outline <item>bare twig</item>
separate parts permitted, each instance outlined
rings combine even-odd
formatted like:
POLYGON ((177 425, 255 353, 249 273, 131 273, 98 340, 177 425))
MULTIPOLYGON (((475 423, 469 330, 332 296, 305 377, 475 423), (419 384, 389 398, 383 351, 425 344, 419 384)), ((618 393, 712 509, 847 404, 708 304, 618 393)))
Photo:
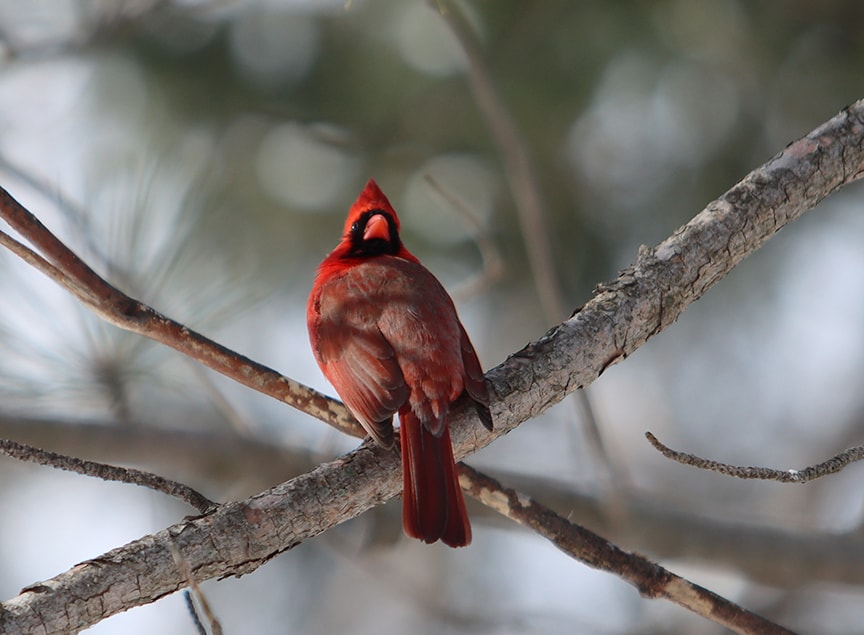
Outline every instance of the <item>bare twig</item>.
MULTIPOLYGON (((52 200, 65 218, 71 219, 75 226, 83 227, 87 222, 87 210, 77 205, 57 191, 56 186, 51 184, 34 173, 15 163, 2 153, 0 153, 0 169, 12 175, 16 180, 20 181, 33 189, 48 200, 52 200)), ((100 265, 106 268, 110 267, 109 259, 101 251, 95 243, 93 233, 81 232, 81 238, 86 241, 86 247, 91 256, 97 259, 100 265)))
POLYGON ((40 271, 71 292, 82 302, 89 306, 94 301, 86 287, 82 286, 73 278, 28 247, 22 244, 6 233, 0 230, 0 244, 8 249, 29 265, 40 271))
POLYGON ((247 496, 312 469, 315 463, 307 447, 286 445, 260 435, 255 437, 237 434, 221 428, 192 429, 180 427, 167 428, 142 421, 142 425, 118 426, 109 421, 17 416, 0 412, 0 437, 63 454, 101 462, 138 465, 149 471, 168 476, 182 482, 206 482, 217 492, 229 492, 232 498, 247 496))
POLYGON ((837 454, 825 461, 799 470, 795 469, 781 470, 763 467, 748 467, 731 465, 684 452, 673 450, 659 441, 651 432, 646 432, 645 436, 652 446, 660 452, 664 457, 685 465, 689 465, 700 469, 717 472, 740 479, 770 480, 785 483, 806 483, 840 471, 850 464, 864 459, 864 445, 855 446, 837 454))
POLYGON ((543 502, 563 516, 578 519, 580 523, 608 539, 655 558, 707 563, 736 572, 751 581, 787 590, 799 587, 803 579, 809 584, 824 582, 864 587, 864 538, 852 529, 842 532, 832 531, 795 530, 787 524, 773 526, 749 522, 745 523, 733 516, 696 512, 642 491, 628 499, 624 519, 611 515, 600 494, 579 492, 559 480, 508 472, 495 472, 502 482, 543 502))
POLYGON ((203 514, 213 510, 218 505, 190 487, 154 474, 134 469, 115 466, 84 460, 47 451, 9 440, 0 439, 0 452, 18 460, 36 463, 108 481, 114 481, 143 486, 182 500, 203 514))
POLYGON ((650 598, 664 598, 737 633, 768 635, 792 633, 786 629, 729 601, 724 598, 673 573, 639 555, 622 550, 602 537, 565 519, 550 509, 482 474, 464 464, 460 464, 460 484, 471 496, 505 516, 534 530, 570 556, 591 567, 612 573, 636 587, 643 596, 650 598))

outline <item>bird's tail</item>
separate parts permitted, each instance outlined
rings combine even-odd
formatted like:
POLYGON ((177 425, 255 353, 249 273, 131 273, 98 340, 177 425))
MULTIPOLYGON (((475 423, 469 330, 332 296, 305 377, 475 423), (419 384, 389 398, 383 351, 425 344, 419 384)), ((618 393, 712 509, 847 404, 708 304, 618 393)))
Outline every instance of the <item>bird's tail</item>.
POLYGON ((471 541, 471 529, 453 455, 449 431, 446 425, 440 437, 436 437, 425 428, 412 412, 400 412, 400 433, 403 468, 403 527, 406 534, 430 544, 439 540, 452 547, 467 546, 471 541))

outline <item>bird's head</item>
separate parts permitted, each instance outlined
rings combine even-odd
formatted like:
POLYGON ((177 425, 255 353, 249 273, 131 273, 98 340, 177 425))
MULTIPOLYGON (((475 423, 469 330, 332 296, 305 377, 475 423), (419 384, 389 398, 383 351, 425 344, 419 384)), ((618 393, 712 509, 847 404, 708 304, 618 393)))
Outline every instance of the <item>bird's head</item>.
POLYGON ((347 257, 387 255, 400 255, 404 250, 399 235, 399 219, 388 200, 373 179, 370 179, 349 211, 345 226, 342 241, 348 246, 347 257))

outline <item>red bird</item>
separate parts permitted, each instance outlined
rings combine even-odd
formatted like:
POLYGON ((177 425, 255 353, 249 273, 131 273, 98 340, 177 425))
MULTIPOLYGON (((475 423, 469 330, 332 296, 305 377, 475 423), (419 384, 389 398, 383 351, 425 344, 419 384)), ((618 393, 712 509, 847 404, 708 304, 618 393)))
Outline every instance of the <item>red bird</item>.
POLYGON ((349 212, 341 241, 319 266, 307 307, 307 324, 313 352, 321 369, 352 413, 380 446, 391 447, 394 441, 393 414, 399 414, 403 473, 403 525, 406 535, 431 543, 440 540, 453 547, 467 546, 471 540, 471 529, 457 475, 448 426, 448 412, 454 401, 467 392, 485 428, 492 429, 488 389, 478 357, 457 315, 454 304, 442 285, 400 242, 398 217, 378 185, 370 179, 349 212))

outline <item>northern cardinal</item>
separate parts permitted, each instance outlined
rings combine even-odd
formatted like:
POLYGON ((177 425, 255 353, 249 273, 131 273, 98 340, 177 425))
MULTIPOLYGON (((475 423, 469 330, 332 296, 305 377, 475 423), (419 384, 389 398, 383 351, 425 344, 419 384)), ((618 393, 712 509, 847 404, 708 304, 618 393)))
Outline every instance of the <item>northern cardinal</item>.
POLYGON ((453 302, 439 281, 402 245, 398 217, 378 185, 371 178, 349 211, 340 243, 320 264, 307 305, 307 324, 313 352, 321 369, 352 413, 380 446, 393 447, 393 415, 399 413, 403 479, 403 527, 406 534, 432 544, 439 539, 453 547, 467 546, 471 540, 471 529, 457 475, 448 426, 448 413, 453 402, 467 392, 485 428, 492 429, 488 389, 478 357, 457 315, 453 302))

